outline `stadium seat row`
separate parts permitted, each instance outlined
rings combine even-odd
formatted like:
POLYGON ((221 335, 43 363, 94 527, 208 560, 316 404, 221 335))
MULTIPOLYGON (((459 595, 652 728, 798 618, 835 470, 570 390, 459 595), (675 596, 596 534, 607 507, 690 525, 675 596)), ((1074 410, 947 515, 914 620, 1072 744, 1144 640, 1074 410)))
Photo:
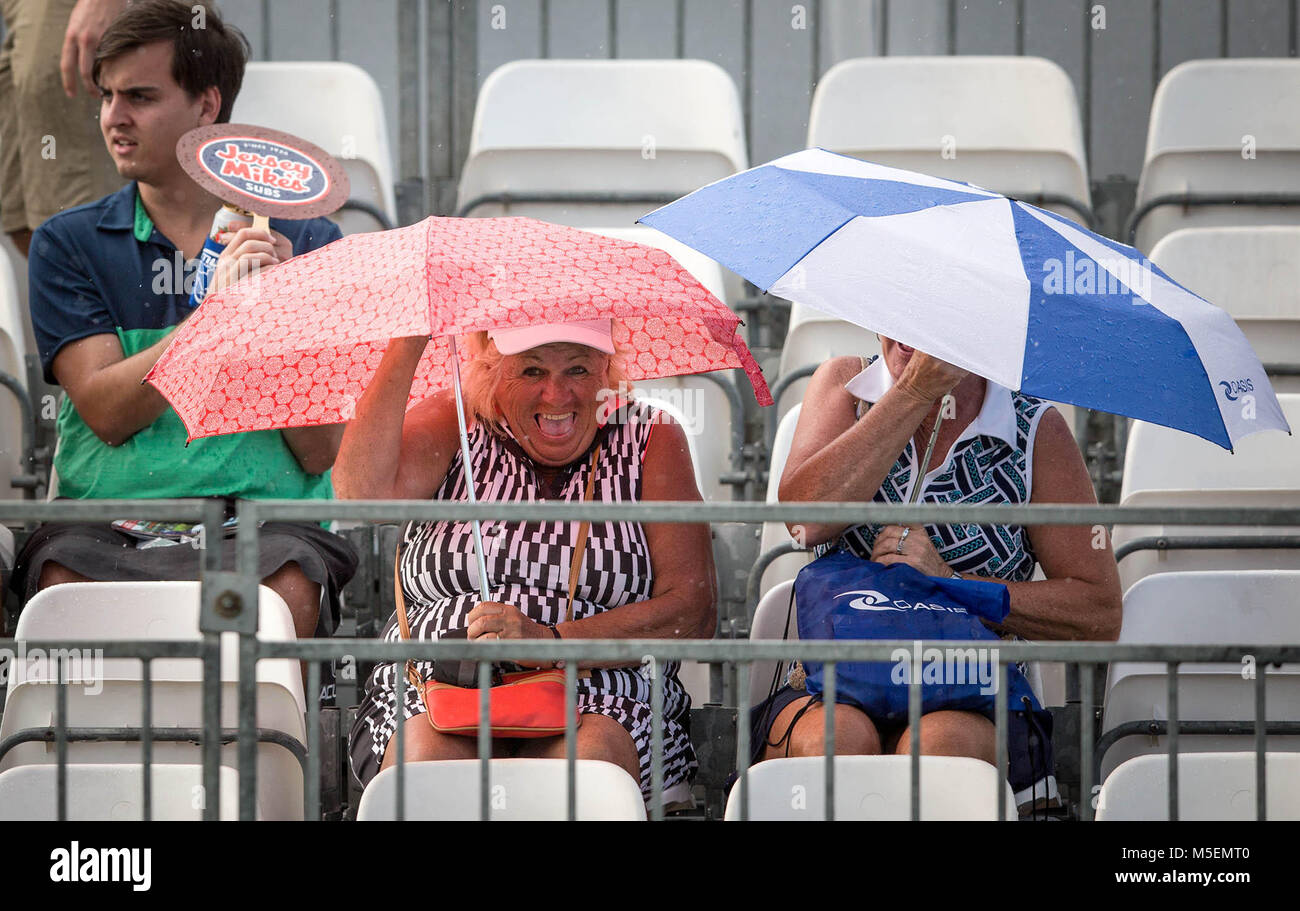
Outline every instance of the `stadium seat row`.
MULTIPOLYGON (((1237 644, 1292 642, 1300 638, 1300 618, 1293 609, 1300 589, 1298 570, 1165 572, 1145 578, 1126 593, 1120 642, 1161 645, 1230 641, 1237 644)), ((16 637, 21 641, 56 640, 75 630, 79 638, 198 641, 198 583, 73 583, 41 592, 24 610, 16 637)), ((1113 819, 1163 809, 1138 809, 1128 776, 1159 777, 1167 743, 1150 729, 1168 717, 1166 668, 1163 663, 1113 663, 1107 677, 1095 780, 1115 793, 1101 801, 1113 819)), ((1236 734, 1191 732, 1192 722, 1234 722, 1247 729, 1254 718, 1255 681, 1235 664, 1184 664, 1179 671, 1180 760, 1198 777, 1199 762, 1217 763, 1225 780, 1255 782, 1247 765, 1254 739, 1236 734)), ((69 812, 95 818, 140 813, 143 782, 139 742, 70 742, 69 812)), ((73 726, 141 728, 144 670, 138 659, 101 659, 91 668, 88 655, 64 655, 68 723, 73 726)), ((899 757, 843 757, 836 812, 839 817, 907 818, 907 762, 899 757)), ((750 818, 820 818, 822 761, 782 760, 750 770, 750 818), (790 802, 794 786, 804 787, 805 800, 790 802)), ((473 818, 478 812, 476 762, 424 763, 407 768, 408 817, 473 818)), ((975 760, 926 759, 936 770, 921 810, 925 818, 996 818, 992 768, 975 760)), ((56 663, 33 653, 15 661, 0 727, 0 742, 25 731, 39 734, 55 720, 56 663)), ((258 726, 306 748, 304 695, 296 662, 276 659, 258 662, 256 696, 258 726)), ((184 729, 202 726, 201 668, 197 659, 157 658, 149 669, 152 725, 184 729)), ((494 814, 554 817, 565 811, 562 763, 503 763, 493 769, 494 782, 520 799, 493 802, 494 814)), ((0 796, 10 788, 30 793, 0 813, 28 819, 52 814, 54 778, 30 767, 53 767, 56 757, 37 736, 0 756, 0 796)), ((285 745, 264 742, 258 745, 257 810, 260 818, 302 818, 304 769, 285 745)), ((637 783, 614 766, 586 762, 579 778, 579 817, 644 818, 637 783)), ((1300 760, 1300 736, 1283 732, 1268 736, 1269 765, 1280 767, 1269 788, 1270 817, 1296 812, 1295 780, 1280 773, 1300 760)), ((1265 676, 1267 721, 1300 724, 1300 665, 1256 668, 1265 676)), ((200 760, 198 743, 160 740, 153 745, 153 762, 166 769, 153 778, 152 787, 194 787, 200 760)), ((789 580, 767 593, 755 614, 752 639, 797 638, 797 605, 791 605, 789 580)), ((1219 786, 1196 790, 1188 799, 1210 818, 1249 818, 1255 799, 1235 783, 1222 804, 1211 801, 1219 786)), ((284 641, 294 638, 289 610, 273 592, 261 589, 259 638, 284 641)), ((236 728, 237 648, 232 640, 222 644, 223 728, 236 728)), ((384 818, 395 813, 393 769, 376 778, 361 805, 360 818, 384 818)), ((234 744, 222 748, 222 814, 234 812, 227 799, 238 788, 234 744)), ((780 675, 776 664, 759 662, 752 666, 750 704, 757 704, 780 675)), ((197 808, 169 796, 153 802, 158 818, 192 816, 197 808)), ((734 789, 726 818, 740 818, 734 789)))

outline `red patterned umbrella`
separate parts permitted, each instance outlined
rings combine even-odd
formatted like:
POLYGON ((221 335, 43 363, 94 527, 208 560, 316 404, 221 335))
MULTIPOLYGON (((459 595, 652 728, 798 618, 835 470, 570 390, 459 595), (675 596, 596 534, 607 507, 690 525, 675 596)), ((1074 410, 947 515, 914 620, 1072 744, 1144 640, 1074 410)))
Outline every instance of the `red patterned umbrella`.
POLYGON ((408 407, 451 384, 455 336, 475 331, 587 319, 613 318, 615 343, 632 346, 627 373, 635 380, 740 367, 748 375, 760 405, 773 402, 755 359, 735 331, 740 319, 663 250, 525 218, 468 219, 431 217, 415 225, 390 231, 352 235, 247 278, 210 297, 177 331, 173 342, 145 378, 165 396, 182 419, 191 439, 234 432, 336 423, 350 419, 391 338, 433 335, 416 375, 408 407))

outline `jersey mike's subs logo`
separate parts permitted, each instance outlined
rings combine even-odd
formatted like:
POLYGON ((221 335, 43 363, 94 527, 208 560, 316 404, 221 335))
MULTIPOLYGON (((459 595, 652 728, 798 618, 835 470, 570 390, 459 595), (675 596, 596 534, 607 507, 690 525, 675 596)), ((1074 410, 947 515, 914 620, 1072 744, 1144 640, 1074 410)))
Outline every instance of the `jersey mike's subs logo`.
POLYGON ((199 146, 197 153, 198 162, 205 171, 224 185, 249 197, 272 201, 284 205, 304 205, 320 201, 330 191, 330 177, 322 164, 300 150, 280 143, 249 137, 227 136, 212 140, 199 146))

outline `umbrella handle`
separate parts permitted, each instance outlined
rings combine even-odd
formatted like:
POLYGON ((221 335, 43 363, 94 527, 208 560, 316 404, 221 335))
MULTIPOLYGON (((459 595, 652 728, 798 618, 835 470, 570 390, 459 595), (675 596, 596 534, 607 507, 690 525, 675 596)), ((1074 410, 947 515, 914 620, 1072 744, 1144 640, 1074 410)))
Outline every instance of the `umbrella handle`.
MULTIPOLYGON (((477 503, 462 396, 458 351, 455 336, 450 335, 450 346, 457 419, 463 466, 467 489, 467 499, 470 504, 477 503)), ((485 602, 491 600, 487 584, 487 575, 480 523, 478 519, 472 519, 472 528, 479 578, 480 599, 485 602)))
POLYGON ((909 498, 909 504, 914 504, 918 501, 921 494, 925 476, 928 471, 932 455, 944 417, 950 406, 955 410, 955 397, 950 393, 944 395, 921 463, 909 498))

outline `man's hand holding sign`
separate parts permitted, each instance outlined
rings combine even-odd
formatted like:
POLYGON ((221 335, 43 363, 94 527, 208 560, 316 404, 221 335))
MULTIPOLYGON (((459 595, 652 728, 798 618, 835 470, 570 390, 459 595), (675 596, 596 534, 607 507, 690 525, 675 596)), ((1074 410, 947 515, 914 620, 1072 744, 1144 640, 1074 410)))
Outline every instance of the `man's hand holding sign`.
POLYGON ((186 133, 177 144, 176 156, 188 175, 206 190, 223 201, 204 247, 191 301, 196 307, 209 290, 219 290, 247 275, 289 259, 294 252, 287 238, 269 227, 269 216, 302 219, 327 215, 339 209, 350 194, 350 182, 344 169, 334 158, 312 143, 279 131, 251 125, 222 123, 202 126, 186 133))

